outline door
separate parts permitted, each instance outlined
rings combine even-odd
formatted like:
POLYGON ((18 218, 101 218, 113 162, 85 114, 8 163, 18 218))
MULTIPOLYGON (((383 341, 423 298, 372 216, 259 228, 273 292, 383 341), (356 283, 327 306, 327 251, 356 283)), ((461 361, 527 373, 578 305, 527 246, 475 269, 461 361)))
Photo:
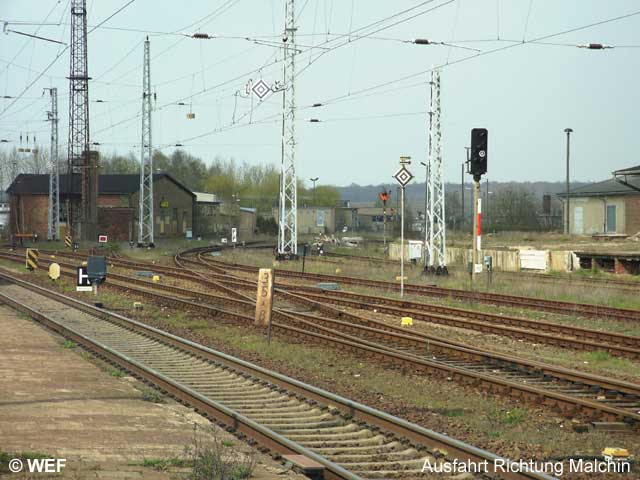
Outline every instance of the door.
POLYGON ((583 206, 575 206, 574 209, 574 234, 580 235, 584 233, 583 216, 583 206))
POLYGON ((606 233, 616 233, 616 205, 607 205, 606 210, 606 233))

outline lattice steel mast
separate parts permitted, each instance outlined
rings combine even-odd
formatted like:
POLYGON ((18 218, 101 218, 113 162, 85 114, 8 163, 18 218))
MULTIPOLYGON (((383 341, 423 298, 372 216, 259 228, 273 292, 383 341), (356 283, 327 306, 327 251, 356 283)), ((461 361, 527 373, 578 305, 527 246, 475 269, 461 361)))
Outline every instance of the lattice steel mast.
POLYGON ((283 89, 282 150, 279 201, 279 226, 277 255, 280 259, 297 257, 297 180, 295 166, 295 57, 296 53, 295 38, 296 29, 295 24, 294 0, 285 0, 285 29, 283 38, 284 48, 283 89))
POLYGON ((59 120, 58 113, 57 88, 50 88, 49 91, 51 99, 51 109, 47 114, 47 120, 51 122, 51 140, 49 166, 49 193, 48 216, 48 240, 58 240, 60 237, 60 227, 59 223, 60 211, 59 178, 58 134, 58 124, 59 120))
POLYGON ((69 132, 67 170, 67 177, 69 197, 67 201, 67 219, 68 231, 74 237, 88 238, 87 223, 96 220, 89 218, 92 208, 90 204, 89 157, 89 118, 88 77, 86 0, 71 0, 71 27, 69 93, 69 132), (78 183, 80 183, 80 209, 74 199, 78 183))
POLYGON ((446 234, 445 211, 445 197, 442 152, 440 71, 436 69, 432 71, 430 85, 431 89, 429 115, 430 119, 427 170, 427 189, 425 243, 425 271, 438 274, 447 274, 446 259, 446 234))
POLYGON ((143 81, 142 108, 141 156, 140 165, 139 219, 138 246, 154 246, 153 178, 152 135, 152 127, 151 123, 152 105, 150 62, 150 43, 147 36, 144 46, 143 81))

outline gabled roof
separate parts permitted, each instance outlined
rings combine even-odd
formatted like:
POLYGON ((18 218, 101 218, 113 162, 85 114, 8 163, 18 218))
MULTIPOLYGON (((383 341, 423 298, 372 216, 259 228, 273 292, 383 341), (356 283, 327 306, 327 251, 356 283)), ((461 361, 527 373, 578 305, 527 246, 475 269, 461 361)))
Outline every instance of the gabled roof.
POLYGON ((640 165, 637 166, 614 171, 613 174, 614 176, 633 175, 640 175, 640 165))
MULTIPOLYGON (((638 195, 640 192, 613 179, 603 181, 591 184, 572 190, 569 195, 571 197, 608 196, 617 195, 638 195)), ((636 178, 627 178, 628 183, 640 189, 640 177, 636 178)), ((559 193, 558 196, 562 197, 566 197, 566 193, 559 193)))
MULTIPOLYGON (((98 180, 98 194, 115 195, 131 194, 139 191, 140 181, 140 176, 137 174, 101 174, 98 180)), ((14 180, 6 191, 11 194, 49 194, 49 174, 20 174, 14 180)), ((80 175, 75 175, 70 179, 67 174, 62 174, 59 178, 60 195, 76 194, 80 194, 80 175)), ((160 179, 165 177, 175 184, 190 195, 195 196, 188 188, 167 173, 153 173, 154 184, 160 179)))

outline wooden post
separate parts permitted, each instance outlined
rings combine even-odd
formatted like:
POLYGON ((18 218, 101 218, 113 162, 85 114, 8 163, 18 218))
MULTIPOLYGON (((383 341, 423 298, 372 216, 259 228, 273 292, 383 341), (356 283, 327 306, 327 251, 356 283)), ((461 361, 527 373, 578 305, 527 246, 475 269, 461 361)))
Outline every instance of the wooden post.
POLYGON ((259 326, 270 326, 271 322, 272 307, 273 301, 273 295, 274 273, 273 269, 262 268, 259 270, 258 285, 256 300, 256 307, 255 324, 259 326))

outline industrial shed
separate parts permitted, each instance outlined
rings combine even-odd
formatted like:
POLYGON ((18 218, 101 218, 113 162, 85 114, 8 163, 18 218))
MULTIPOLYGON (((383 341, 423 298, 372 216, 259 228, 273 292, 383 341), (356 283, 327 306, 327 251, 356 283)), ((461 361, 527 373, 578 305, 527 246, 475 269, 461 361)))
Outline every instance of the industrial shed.
MULTIPOLYGON (((98 234, 106 234, 113 240, 134 241, 137 236, 140 176, 136 174, 105 174, 99 176, 98 187, 98 234)), ((10 198, 10 210, 9 229, 11 234, 18 233, 36 234, 41 238, 47 238, 48 216, 49 174, 19 174, 7 190, 10 198)), ((153 175, 154 195, 154 234, 156 238, 184 236, 187 230, 192 229, 195 197, 191 191, 167 173, 158 173, 153 175)), ((66 216, 65 201, 71 197, 70 192, 79 192, 79 178, 75 175, 78 185, 71 185, 67 175, 60 175, 61 237, 66 233, 66 216)))
MULTIPOLYGON (((569 198, 570 232, 577 235, 600 235, 619 236, 632 235, 640 232, 640 166, 614 172, 614 178, 592 184, 570 191, 569 198)), ((562 194, 563 204, 566 209, 566 194, 562 194)))

